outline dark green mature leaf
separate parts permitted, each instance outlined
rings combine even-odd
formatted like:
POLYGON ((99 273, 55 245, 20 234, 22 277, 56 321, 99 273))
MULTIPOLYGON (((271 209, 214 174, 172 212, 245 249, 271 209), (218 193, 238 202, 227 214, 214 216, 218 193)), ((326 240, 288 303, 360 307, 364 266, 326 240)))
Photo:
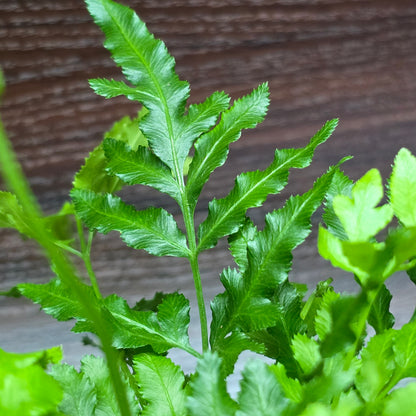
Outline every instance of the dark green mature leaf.
POLYGON ((83 220, 90 229, 94 229, 104 234, 113 231, 119 231, 122 239, 127 245, 136 249, 144 249, 152 254, 160 256, 167 255, 181 257, 187 257, 189 253, 186 243, 186 238, 180 230, 172 216, 166 211, 160 208, 150 208, 138 212, 133 206, 125 204, 120 198, 109 194, 97 194, 91 191, 74 189, 71 194, 77 214, 83 220))
POLYGON ((169 195, 181 205, 181 199, 180 190, 178 184, 173 178, 171 170, 152 153, 148 148, 140 146, 135 152, 127 145, 119 141, 111 139, 106 139, 103 144, 105 155, 108 161, 106 170, 112 175, 115 175, 124 182, 130 185, 139 184, 150 186, 169 195))
POLYGON ((230 235, 228 239, 229 244, 231 253, 241 273, 244 273, 248 265, 247 250, 249 240, 250 241, 254 238, 257 228, 249 218, 246 218, 245 222, 237 233, 230 235))
POLYGON ((292 256, 292 250, 302 243, 309 234, 311 229, 311 216, 320 205, 331 182, 333 175, 337 167, 331 169, 317 180, 312 189, 302 195, 290 197, 284 207, 266 215, 266 224, 263 231, 259 231, 253 240, 248 243, 248 255, 249 265, 244 280, 246 287, 250 287, 250 291, 255 293, 270 289, 285 281, 291 268, 292 256))
POLYGON ((395 320, 393 315, 389 310, 392 297, 391 293, 384 284, 380 288, 376 298, 372 304, 368 319, 369 324, 374 328, 377 334, 379 334, 388 329, 392 328, 394 324, 395 320))
POLYGON ((62 390, 56 380, 55 380, 44 371, 48 364, 59 362, 62 358, 62 353, 61 348, 56 347, 48 350, 34 352, 21 354, 9 353, 0 349, 0 415, 11 416, 33 415, 38 416, 55 415, 57 407, 63 396, 62 390))
POLYGON ((235 101, 232 107, 223 113, 219 124, 209 132, 201 136, 195 143, 195 155, 189 169, 189 173, 186 188, 188 198, 194 208, 203 186, 208 179, 211 173, 218 167, 224 164, 227 157, 229 144, 239 139, 242 129, 253 128, 264 119, 269 103, 269 93, 267 84, 262 84, 250 94, 235 101))
POLYGON ((302 309, 300 316, 305 323, 307 327, 307 334, 311 337, 316 335, 315 325, 315 321, 317 312, 321 307, 324 295, 329 291, 333 291, 331 284, 334 279, 330 278, 328 280, 322 281, 318 283, 316 288, 309 297, 305 303, 302 309))
POLYGON ((52 367, 50 373, 55 380, 57 380, 63 390, 64 394, 62 402, 59 405, 59 410, 67 416, 77 416, 81 415, 86 416, 95 416, 95 410, 97 402, 97 396, 94 385, 85 374, 77 372, 75 368, 67 364, 60 364, 52 367))
MULTIPOLYGON (((287 296, 281 292, 276 292, 276 288, 286 281, 291 266, 292 250, 306 238, 310 231, 311 226, 310 217, 321 203, 330 184, 335 167, 315 182, 314 187, 302 196, 291 197, 284 207, 266 216, 266 225, 263 231, 257 231, 253 239, 248 242, 248 267, 243 275, 230 269, 224 272, 221 279, 226 289, 225 293, 217 296, 212 303, 213 319, 211 326, 211 344, 214 350, 220 351, 221 340, 236 328, 240 328, 245 332, 258 331, 265 328, 274 327, 282 315, 282 310, 277 302, 275 303, 270 300, 273 296, 287 296)), ((284 337, 289 354, 282 354, 289 357, 293 356, 290 346, 292 337, 299 329, 301 302, 301 298, 296 300, 296 305, 293 323, 296 328, 288 338, 284 337)), ((264 330, 259 338, 254 338, 258 342, 265 342, 275 346, 276 336, 269 334, 267 338, 264 330)), ((282 317, 282 332, 287 333, 285 322, 286 317, 282 317)), ((281 353, 282 347, 269 349, 277 354, 281 353)), ((300 294, 294 294, 296 299, 300 294)), ((280 330, 276 328, 280 335, 280 330)))
POLYGON ((264 341, 262 338, 259 343, 253 339, 250 343, 245 336, 242 340, 241 329, 245 331, 257 330, 274 325, 279 315, 279 311, 278 306, 273 304, 269 299, 253 296, 250 300, 250 304, 243 308, 239 309, 239 301, 245 296, 242 275, 233 269, 225 269, 221 276, 221 280, 226 290, 224 293, 217 295, 211 303, 211 306, 213 318, 211 324, 210 342, 213 349, 219 353, 224 359, 224 368, 227 373, 231 371, 239 354, 247 348, 257 351, 264 341), (243 342, 237 344, 234 342, 240 338, 243 342), (230 354, 230 343, 233 347, 232 351, 234 354, 230 354))
POLYGON ((109 313, 107 318, 112 329, 113 335, 113 345, 118 348, 135 348, 149 345, 158 353, 163 353, 172 348, 180 348, 194 355, 198 355, 191 347, 189 343, 188 332, 188 328, 190 320, 189 313, 189 301, 181 294, 175 293, 166 296, 162 302, 158 306, 158 312, 156 313, 149 311, 137 311, 130 308, 125 300, 116 295, 112 295, 106 298, 104 302, 105 306, 109 313))
MULTIPOLYGON (((97 402, 95 413, 96 416, 120 416, 119 406, 114 392, 108 368, 104 361, 101 357, 96 357, 92 355, 84 356, 81 362, 81 373, 85 374, 85 375, 94 386, 96 394, 97 402)), ((133 390, 129 388, 128 381, 123 377, 123 382, 125 386, 128 401, 130 409, 132 415, 137 415, 139 412, 139 406, 135 397, 133 390)))
POLYGON ((346 369, 345 364, 345 356, 342 352, 328 358, 326 358, 323 363, 322 373, 304 385, 303 389, 304 399, 304 403, 309 403, 320 402, 328 404, 330 403, 343 392, 353 385, 356 373, 359 367, 358 359, 354 359, 346 369))
MULTIPOLYGON (((84 309, 80 303, 72 294, 71 290, 63 284, 60 280, 56 278, 45 284, 37 284, 27 283, 19 284, 17 287, 20 293, 24 296, 30 299, 35 303, 40 304, 44 312, 52 316, 59 321, 66 321, 74 318, 82 320, 86 318, 85 315, 84 309)), ((82 285, 82 289, 85 297, 89 299, 91 307, 96 306, 97 308, 97 300, 91 287, 86 285, 82 285)))
POLYGON ((147 299, 143 298, 138 302, 136 302, 136 303, 132 309, 138 311, 150 311, 157 312, 157 309, 160 304, 165 299, 168 294, 161 292, 156 292, 153 298, 151 299, 147 299))
POLYGON ((265 363, 258 360, 254 360, 247 363, 242 373, 241 390, 238 398, 239 406, 235 416, 260 416, 279 415, 283 413, 290 403, 284 395, 282 388, 270 368, 265 363))
POLYGON ((402 148, 396 156, 394 163, 392 172, 389 183, 389 192, 390 202, 395 214, 403 225, 410 227, 416 227, 416 211, 415 207, 416 193, 416 157, 412 155, 410 151, 404 148, 402 148))
POLYGON ((209 213, 207 218, 200 226, 198 232, 199 243, 197 249, 202 250, 214 246, 219 239, 226 235, 235 233, 244 222, 247 209, 261 206, 269 194, 277 194, 287 183, 290 168, 304 168, 310 165, 316 147, 327 140, 337 125, 337 119, 326 123, 320 131, 314 136, 306 147, 297 149, 276 150, 274 159, 270 166, 263 171, 258 171, 243 173, 236 178, 235 186, 227 196, 219 200, 213 199, 209 205, 209 213))
POLYGON ((324 358, 330 357, 340 352, 345 351, 355 346, 357 338, 361 341, 365 334, 357 333, 355 326, 367 305, 366 295, 362 293, 357 296, 342 296, 335 300, 329 304, 329 312, 331 316, 330 332, 326 334, 324 339, 321 338, 321 353, 324 358))
POLYGON ((263 342, 266 348, 265 355, 285 365, 286 370, 288 375, 292 377, 299 377, 302 373, 299 364, 292 347, 294 334, 303 333, 306 331, 306 326, 301 317, 302 307, 302 300, 305 292, 295 285, 286 281, 279 285, 272 299, 272 304, 278 307, 278 311, 277 318, 272 326, 260 331, 250 333, 251 338, 259 343, 263 342))
POLYGON ((334 174, 332 182, 326 196, 325 207, 325 211, 322 217, 328 229, 332 234, 336 236, 342 240, 346 240, 348 238, 343 226, 340 220, 334 211, 332 203, 335 196, 340 195, 351 197, 351 192, 353 185, 353 181, 346 176, 344 172, 338 171, 334 174))
POLYGON ((141 354, 134 357, 133 367, 135 371, 135 377, 138 383, 142 397, 148 404, 144 406, 142 416, 186 416, 186 394, 184 389, 185 377, 179 366, 175 365, 169 358, 150 354, 141 354))
POLYGON ((163 42, 156 40, 136 14, 131 10, 110 0, 87 0, 87 6, 96 23, 100 26, 106 36, 105 46, 111 53, 114 60, 122 69, 124 76, 136 87, 132 88, 121 82, 110 80, 93 80, 92 85, 96 91, 107 97, 123 94, 142 103, 150 112, 141 124, 141 129, 148 140, 151 149, 172 171, 176 180, 182 180, 178 177, 183 173, 184 162, 195 139, 214 124, 220 112, 228 107, 228 97, 223 93, 215 93, 202 104, 191 106, 186 117, 184 114, 185 104, 189 94, 188 82, 180 81, 174 70, 175 62, 168 52, 163 42))
POLYGON ((216 353, 208 352, 198 361, 196 372, 191 381, 191 392, 187 402, 187 406, 191 416, 231 416, 235 415, 237 406, 227 393, 226 386, 221 369, 221 360, 216 353))

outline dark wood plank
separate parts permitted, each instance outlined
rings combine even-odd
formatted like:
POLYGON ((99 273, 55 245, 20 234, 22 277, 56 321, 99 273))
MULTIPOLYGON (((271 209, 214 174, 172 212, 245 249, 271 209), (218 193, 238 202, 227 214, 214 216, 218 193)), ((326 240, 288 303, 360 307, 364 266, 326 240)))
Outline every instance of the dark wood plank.
MULTIPOLYGON (((340 125, 330 142, 318 150, 315 161, 310 168, 293 174, 290 187, 278 196, 269 198, 264 208, 253 212, 256 221, 261 222, 265 212, 281 205, 290 193, 302 192, 330 165, 349 153, 356 157, 344 166, 348 174, 356 179, 370 167, 377 167, 387 176, 395 154, 403 145, 415 153, 416 109, 416 3, 412 0, 313 0, 231 0, 226 2, 218 0, 126 0, 148 24, 151 31, 164 40, 177 62, 177 70, 181 77, 190 81, 192 89, 191 102, 198 102, 217 89, 224 90, 236 98, 265 81, 270 83, 272 101, 267 119, 257 130, 246 132, 241 140, 232 146, 229 163, 214 174, 212 182, 205 188, 197 214, 199 221, 204 218, 208 199, 225 195, 232 185, 235 175, 244 170, 263 168, 270 162, 276 147, 301 146, 329 118, 340 117, 340 125)), ((8 86, 1 111, 4 122, 26 172, 43 208, 49 213, 56 211, 67 198, 73 176, 83 159, 113 122, 125 114, 133 115, 138 109, 135 104, 123 99, 105 100, 94 95, 88 86, 87 79, 100 76, 120 78, 119 72, 102 46, 103 35, 94 25, 80 0, 1 0, 0 5, 0 64, 4 70, 8 86)), ((189 268, 183 260, 153 258, 143 253, 124 248, 116 234, 99 238, 94 248, 94 262, 105 294, 116 290, 132 299, 151 294, 157 288, 168 290, 180 289, 191 295, 192 283, 189 268)), ((32 242, 24 242, 11 231, 0 230, 0 289, 6 289, 22 281, 43 282, 51 277, 47 265, 32 242)), ((1 344, 28 349, 30 345, 19 345, 19 332, 13 334, 10 316, 24 317, 28 329, 44 322, 31 306, 2 298, 0 313, 1 344)), ((304 246, 296 250, 294 280, 314 282, 334 273, 327 263, 317 257, 314 234, 304 246)), ((202 272, 209 300, 219 288, 217 275, 231 260, 223 244, 202 257, 202 272)), ((177 217, 177 206, 154 192, 140 187, 135 194, 126 196, 140 207, 153 204, 166 207, 177 217)), ((398 305, 398 311, 406 316, 409 301, 398 305)), ((351 287, 343 274, 339 274, 341 288, 351 287)), ((57 330, 50 323, 49 332, 57 330)))

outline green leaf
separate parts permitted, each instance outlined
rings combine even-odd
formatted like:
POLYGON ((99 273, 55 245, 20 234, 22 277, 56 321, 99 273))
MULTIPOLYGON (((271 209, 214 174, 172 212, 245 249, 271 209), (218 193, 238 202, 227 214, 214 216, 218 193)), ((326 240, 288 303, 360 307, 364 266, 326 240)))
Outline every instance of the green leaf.
POLYGON ((57 381, 44 371, 48 364, 59 362, 62 358, 62 353, 61 348, 57 347, 49 350, 20 354, 9 353, 0 349, 0 414, 10 416, 20 416, 24 415, 33 416, 42 416, 55 415, 57 407, 63 396, 62 390, 57 381))
POLYGON ((169 195, 181 205, 181 197, 180 190, 177 183, 173 178, 171 170, 152 153, 148 148, 140 146, 135 152, 127 145, 119 141, 112 139, 106 139, 103 144, 105 155, 108 161, 106 170, 112 175, 116 176, 124 182, 130 185, 139 184, 150 186, 169 195))
POLYGON ((324 258, 330 260, 333 265, 354 273, 358 278, 361 285, 368 286, 375 282, 378 285, 386 280, 390 275, 399 270, 406 270, 414 265, 407 261, 413 259, 416 254, 416 227, 408 228, 399 228, 389 232, 388 236, 385 243, 369 242, 353 242, 340 240, 324 228, 320 226, 318 237, 318 247, 320 255, 324 258))
POLYGON ((282 389, 272 371, 265 363, 258 360, 252 360, 247 363, 242 373, 241 390, 238 399, 240 409, 236 412, 236 416, 265 416, 282 414, 288 406, 289 400, 285 397, 282 389))
MULTIPOLYGON (((158 305, 158 312, 156 313, 149 311, 137 311, 130 308, 125 300, 115 295, 111 295, 104 300, 104 305, 109 313, 107 317, 113 336, 113 345, 117 348, 137 348, 149 345, 158 353, 163 353, 172 348, 180 348, 194 355, 199 356, 191 347, 189 343, 188 332, 188 328, 190 320, 189 313, 189 301, 181 294, 175 293, 166 296, 162 302, 158 305)), ((88 327, 84 328, 80 327, 79 329, 92 330, 88 327)))
POLYGON ((21 297, 22 295, 17 286, 15 286, 9 289, 10 290, 2 291, 0 292, 0 296, 3 296, 17 298, 21 297))
POLYGON ((228 240, 230 248, 231 253, 235 261, 238 266, 241 273, 244 273, 248 265, 247 251, 248 243, 254 238, 257 228, 249 218, 246 218, 245 222, 240 228, 238 232, 229 236, 228 240))
POLYGON ((156 292, 153 298, 151 299, 147 299, 143 298, 138 302, 136 302, 136 303, 132 309, 138 311, 148 311, 157 312, 157 308, 168 295, 166 293, 160 292, 156 292))
POLYGON ((37 237, 33 233, 31 225, 32 217, 27 215, 17 199, 15 195, 9 192, 0 191, 0 228, 12 228, 29 237, 33 238, 37 237))
POLYGON ((302 386, 299 380, 300 379, 288 377, 285 366, 280 363, 278 363, 269 367, 273 373, 281 387, 284 393, 284 396, 291 400, 292 402, 299 403, 303 401, 303 395, 302 386))
POLYGON ((140 129, 140 123, 145 117, 148 113, 148 110, 143 107, 135 118, 131 118, 128 116, 124 116, 119 120, 114 123, 110 130, 105 133, 103 139, 112 139, 123 142, 129 146, 133 151, 138 149, 140 147, 148 147, 148 142, 146 138, 143 134, 140 129))
POLYGON ((185 379, 184 375, 179 366, 177 366, 167 357, 148 354, 141 354, 134 357, 133 367, 135 371, 135 376, 141 392, 141 396, 148 404, 144 406, 143 412, 143 416, 151 416, 155 415, 162 416, 186 416, 186 396, 184 388, 185 379))
MULTIPOLYGON (((119 406, 114 392, 108 368, 104 360, 100 357, 96 357, 92 355, 88 355, 83 357, 81 361, 81 371, 95 387, 97 403, 94 414, 97 416, 120 416, 119 406)), ((128 382, 124 377, 123 380, 127 394, 127 398, 132 416, 139 414, 139 406, 135 397, 133 390, 128 387, 128 382)))
POLYGON ((71 228, 72 224, 71 219, 73 219, 74 212, 72 204, 66 201, 61 208, 60 211, 55 214, 50 215, 43 218, 44 225, 51 233, 56 240, 65 241, 70 243, 73 237, 73 231, 71 228))
MULTIPOLYGON (((211 344, 215 350, 220 349, 221 341, 225 336, 236 328, 240 328, 245 332, 256 331, 276 325, 282 314, 278 304, 272 303, 270 299, 282 283, 286 281, 291 266, 292 250, 306 238, 310 231, 310 217, 320 204, 331 181, 334 169, 330 171, 317 180, 313 188, 302 196, 291 197, 283 208, 266 216, 266 225, 263 231, 257 231, 252 240, 248 242, 248 267, 243 275, 235 271, 228 270, 224 272, 221 279, 226 289, 226 293, 216 297, 212 305, 213 317, 211 328, 211 344)), ((295 309, 294 322, 299 322, 301 309, 299 298, 293 305, 297 305, 295 309)), ((289 354, 282 354, 289 357, 293 356, 290 346, 292 333, 289 339, 283 336, 289 354)), ((276 345, 276 335, 270 335, 266 337, 271 345, 276 345)), ((269 347, 270 351, 280 355, 282 348, 269 347)), ((284 328, 284 319, 282 319, 282 332, 287 332, 284 328)), ((252 338, 258 342, 265 342, 257 338, 252 338)), ((262 333, 260 338, 267 335, 262 333)))
POLYGON ((336 302, 340 298, 340 294, 332 290, 328 290, 323 294, 322 299, 320 306, 315 315, 315 327, 316 333, 322 342, 331 331, 333 323, 331 309, 332 311, 332 304, 336 302))
POLYGON ((343 172, 337 171, 334 175, 333 179, 326 196, 325 207, 325 211, 322 217, 326 225, 328 230, 334 235, 340 239, 345 241, 348 237, 340 220, 334 211, 333 204, 333 200, 335 196, 340 195, 351 197, 351 193, 353 185, 353 181, 346 176, 343 172))
POLYGON ((89 80, 89 84, 96 94, 102 96, 106 98, 113 98, 118 96, 123 95, 132 100, 138 101, 142 101, 145 93, 137 88, 131 87, 126 84, 122 81, 111 79, 96 78, 89 80))
POLYGON ((63 399, 59 406, 59 410, 67 416, 77 416, 81 415, 86 416, 95 416, 95 409, 97 402, 97 397, 94 385, 85 374, 77 372, 74 367, 67 364, 60 364, 52 367, 50 373, 53 378, 58 381, 64 393, 63 399))
POLYGON ((375 401, 392 376, 396 366, 394 359, 393 345, 394 337, 394 331, 390 330, 378 335, 372 337, 367 346, 360 352, 362 364, 356 379, 356 385, 358 390, 365 401, 371 403, 375 401))
POLYGON ((71 193, 77 215, 83 220, 90 229, 94 229, 104 234, 113 231, 119 231, 122 239, 128 246, 137 249, 144 249, 150 253, 159 256, 167 255, 181 257, 186 257, 190 254, 186 244, 186 238, 180 230, 172 216, 166 210, 152 207, 142 211, 137 211, 133 206, 125 204, 120 198, 109 194, 96 194, 91 191, 74 189, 71 193))
MULTIPOLYGON (((36 304, 40 304, 44 312, 52 316, 59 321, 67 321, 74 318, 82 320, 86 318, 84 308, 77 299, 72 295, 72 291, 63 284, 60 280, 56 278, 45 284, 39 284, 25 283, 17 285, 19 292, 24 296, 30 299, 36 304)), ((91 308, 98 303, 93 291, 90 286, 80 284, 80 288, 84 292, 84 296, 89 299, 91 308)))
POLYGON ((317 311, 321 309, 321 307, 324 295, 329 291, 333 291, 331 284, 334 279, 330 278, 326 280, 318 283, 316 288, 309 297, 305 303, 302 309, 300 316, 307 326, 307 334, 311 337, 316 335, 315 322, 317 311))
POLYGON ((291 346, 294 354, 294 357, 299 364, 303 371, 305 375, 311 374, 321 362, 320 346, 317 341, 311 338, 304 334, 295 334, 293 338, 291 346))
POLYGON ((261 85, 250 94, 236 100, 231 108, 223 113, 221 117, 221 121, 210 131, 200 137, 195 144, 195 155, 190 166, 186 188, 189 201, 193 201, 194 208, 203 186, 207 181, 211 173, 218 167, 224 164, 227 157, 229 145, 239 138, 243 129, 253 128, 264 119, 269 103, 269 93, 268 86, 266 83, 261 85))
POLYGON ((297 149, 276 150, 274 159, 270 166, 263 171, 254 171, 241 174, 236 179, 234 187, 226 197, 219 200, 214 199, 209 204, 209 211, 207 219, 201 224, 198 230, 198 250, 203 250, 214 246, 221 237, 235 233, 244 222, 247 209, 261 206, 269 194, 277 194, 287 183, 290 168, 303 168, 310 165, 315 149, 318 145, 326 141, 336 126, 337 120, 332 120, 324 125, 322 129, 314 136, 306 147, 297 149))
POLYGON ((354 359, 349 366, 346 366, 346 361, 344 353, 339 353, 335 355, 327 358, 323 362, 322 373, 311 380, 304 385, 304 403, 310 403, 319 402, 329 404, 343 392, 352 387, 359 365, 358 359, 354 359))
POLYGON ((389 310, 392 297, 391 293, 383 283, 379 291, 376 298, 372 304, 368 319, 369 324, 374 328, 377 334, 379 334, 388 329, 392 328, 394 324, 395 320, 393 315, 389 310))
POLYGON ((390 203, 395 214, 402 224, 409 227, 416 227, 416 211, 415 207, 416 193, 416 159, 408 149, 402 148, 398 153, 395 159, 392 172, 389 183, 389 188, 390 203))
POLYGON ((264 354, 265 349, 261 341, 257 342, 241 331, 237 329, 224 338, 219 338, 215 339, 215 343, 213 346, 222 359, 223 373, 226 375, 233 373, 235 364, 240 354, 244 351, 248 350, 260 354, 264 354))
POLYGON ((325 259, 330 260, 333 266, 353 273, 358 277, 360 284, 364 286, 368 284, 374 279, 377 283, 381 283, 385 280, 383 268, 386 264, 385 247, 384 243, 358 242, 353 242, 341 240, 320 225, 318 236, 318 250, 320 255, 325 259))
POLYGON ((244 277, 245 288, 250 288, 250 292, 247 292, 247 296, 272 289, 287 279, 292 264, 292 250, 302 243, 309 234, 311 229, 311 216, 321 203, 331 181, 335 169, 331 169, 317 180, 311 190, 300 196, 290 197, 284 207, 266 215, 266 224, 263 230, 257 232, 255 238, 248 243, 248 254, 249 266, 244 277))
POLYGON ((346 351, 355 346, 356 339, 361 337, 365 334, 356 333, 356 326, 367 305, 366 293, 361 293, 356 296, 345 295, 338 298, 327 304, 330 309, 326 311, 331 314, 330 323, 330 332, 325 334, 321 344, 321 353, 324 358, 332 356, 342 351, 346 351))
POLYGON ((386 400, 384 410, 383 408, 382 416, 397 416, 410 415, 413 413, 416 406, 416 383, 413 382, 404 387, 396 390, 391 393, 386 400))
POLYGON ((187 406, 191 416, 234 416, 237 406, 227 393, 226 386, 221 370, 221 360, 216 353, 208 352, 198 361, 196 372, 191 381, 191 392, 187 402, 187 406))
MULTIPOLYGON (((78 189, 82 189, 91 190, 98 193, 103 192, 107 192, 112 193, 118 190, 123 186, 123 182, 118 178, 113 177, 108 174, 106 170, 108 164, 104 151, 103 145, 101 142, 89 155, 85 160, 84 164, 74 177, 73 186, 78 189)), ((139 123, 146 113, 146 111, 141 111, 137 118, 132 119, 126 116, 116 122, 108 132, 104 134, 104 138, 110 138, 125 143, 135 150, 140 146, 147 146, 147 141, 139 129, 139 123)))
POLYGON ((195 139, 204 131, 215 122, 220 110, 226 107, 227 97, 219 92, 203 105, 189 110, 188 116, 184 116, 185 103, 189 95, 189 86, 187 82, 180 81, 174 70, 175 63, 173 58, 169 54, 163 42, 156 40, 136 14, 131 9, 108 0, 87 0, 87 6, 96 23, 100 26, 106 36, 105 46, 111 53, 114 60, 122 69, 124 75, 135 87, 129 88, 123 83, 112 81, 98 81, 92 82, 98 92, 102 92, 107 96, 125 94, 130 98, 140 101, 150 112, 141 124, 141 129, 148 140, 150 148, 164 163, 172 169, 176 180, 180 180, 179 176, 183 173, 184 162, 195 139), (112 93, 112 88, 118 91, 112 93), (190 123, 194 124, 191 128, 190 123))
POLYGON ((372 169, 356 182, 352 189, 352 198, 342 195, 338 195, 333 198, 333 208, 341 223, 350 241, 355 242, 365 242, 373 237, 387 225, 392 219, 393 215, 393 211, 389 205, 384 205, 380 207, 376 207, 380 202, 383 197, 383 189, 381 175, 377 169, 372 169))
MULTIPOLYGON (((246 303, 246 308, 239 308, 240 300, 245 297, 244 285, 241 274, 234 269, 225 269, 221 276, 221 280, 226 290, 223 294, 217 295, 211 303, 212 314, 213 316, 211 324, 210 342, 213 350, 217 351, 221 356, 225 356, 225 366, 227 373, 232 369, 239 354, 246 348, 250 348, 254 347, 254 351, 258 350, 259 346, 258 342, 254 340, 248 343, 246 339, 237 345, 235 345, 235 339, 241 339, 241 330, 246 331, 250 331, 254 329, 259 329, 274 325, 279 315, 279 310, 277 305, 273 305, 269 299, 253 296, 246 303), (229 351, 230 345, 232 343, 234 354, 230 357, 229 351)), ((260 344, 264 341, 261 339, 260 344)))
POLYGON ((298 377, 301 373, 300 367, 295 357, 292 347, 293 338, 296 334, 305 332, 306 327, 300 316, 302 308, 302 299, 304 295, 304 291, 300 289, 298 285, 286 281, 277 287, 276 293, 272 299, 272 304, 278 306, 278 312, 276 321, 266 329, 250 333, 251 338, 259 343, 263 342, 266 348, 265 355, 276 360, 284 365, 289 376, 294 377, 298 377))
POLYGON ((394 343, 393 348, 395 360, 399 369, 400 369, 401 378, 410 377, 416 377, 416 322, 412 322, 402 326, 400 330, 395 331, 394 343))

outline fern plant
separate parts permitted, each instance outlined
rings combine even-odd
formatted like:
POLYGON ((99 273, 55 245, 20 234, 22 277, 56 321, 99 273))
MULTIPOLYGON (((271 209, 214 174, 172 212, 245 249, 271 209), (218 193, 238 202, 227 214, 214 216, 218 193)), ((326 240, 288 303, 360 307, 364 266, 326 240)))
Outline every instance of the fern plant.
POLYGON ((309 167, 316 148, 328 139, 337 125, 336 119, 327 122, 303 148, 278 150, 267 169, 241 173, 227 196, 210 201, 206 219, 197 225, 194 216, 199 197, 212 172, 226 161, 230 144, 239 139, 242 130, 256 127, 264 119, 270 101, 267 82, 231 104, 228 94, 216 91, 202 103, 188 105, 189 85, 175 74, 174 61, 161 40, 156 40, 133 10, 109 0, 86 0, 87 8, 107 39, 104 44, 123 73, 127 82, 104 79, 89 80, 94 92, 107 98, 122 95, 142 106, 137 118, 122 118, 104 137, 75 176, 69 202, 56 215, 44 217, 24 177, 3 128, 0 123, 0 160, 3 178, 10 191, 0 191, 0 226, 12 228, 41 244, 56 277, 46 284, 21 283, 6 294, 26 296, 59 321, 76 320, 73 331, 95 334, 105 357, 85 356, 79 371, 63 362, 60 348, 25 354, 14 354, 0 350, 0 411, 6 415, 192 415, 252 415, 399 415, 415 407, 414 383, 393 391, 399 381, 416 375, 416 325, 414 317, 400 329, 393 329, 394 318, 389 309, 391 295, 384 282, 396 271, 407 270, 411 279, 415 279, 416 251, 416 158, 405 148, 397 154, 388 186, 388 203, 379 206, 384 194, 380 172, 371 170, 354 184, 340 169, 345 158, 322 174, 307 193, 290 197, 284 206, 266 215, 264 227, 259 230, 246 214, 248 209, 261 206, 269 195, 279 193, 287 184, 290 169, 309 167), (186 257, 192 272, 198 306, 202 349, 198 350, 188 335, 190 305, 188 299, 181 293, 157 293, 152 300, 143 299, 133 306, 116 294, 103 298, 90 256, 95 234, 118 231, 125 244, 156 256, 186 257), (362 289, 355 295, 336 294, 329 279, 320 283, 308 297, 306 286, 289 281, 293 251, 311 232, 311 217, 322 204, 326 207, 318 239, 319 253, 334 265, 352 273, 362 289), (225 290, 211 302, 212 320, 208 326, 199 263, 199 254, 213 247, 226 236, 236 265, 222 271, 220 278, 225 290), (171 214, 156 206, 141 211, 123 201, 116 193, 127 185, 146 185, 168 195, 178 204, 185 229, 181 229, 171 214), (228 394, 226 381, 241 353, 248 350, 272 359, 273 365, 260 360, 248 361, 242 373, 240 391, 235 399, 228 394), (178 348, 199 360, 194 374, 187 375, 167 355, 172 348, 178 348), (73 219, 77 238, 59 233, 61 223, 73 219), (71 256, 83 259, 87 280, 75 268, 71 256), (395 217, 399 225, 391 227, 384 242, 378 235, 395 217), (370 325, 376 333, 370 339, 366 333, 370 325))

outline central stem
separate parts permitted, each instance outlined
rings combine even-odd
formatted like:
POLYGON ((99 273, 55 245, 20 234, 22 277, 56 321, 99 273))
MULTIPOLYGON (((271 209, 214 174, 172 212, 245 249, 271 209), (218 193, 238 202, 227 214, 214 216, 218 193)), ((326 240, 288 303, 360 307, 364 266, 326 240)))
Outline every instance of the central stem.
POLYGON ((207 351, 209 349, 208 330, 207 318, 203 293, 200 271, 199 270, 198 255, 195 230, 193 217, 193 213, 192 213, 188 203, 187 196, 183 193, 183 202, 182 207, 185 226, 187 234, 189 247, 191 254, 189 257, 189 261, 191 266, 198 306, 201 331, 202 346, 203 352, 207 351))

